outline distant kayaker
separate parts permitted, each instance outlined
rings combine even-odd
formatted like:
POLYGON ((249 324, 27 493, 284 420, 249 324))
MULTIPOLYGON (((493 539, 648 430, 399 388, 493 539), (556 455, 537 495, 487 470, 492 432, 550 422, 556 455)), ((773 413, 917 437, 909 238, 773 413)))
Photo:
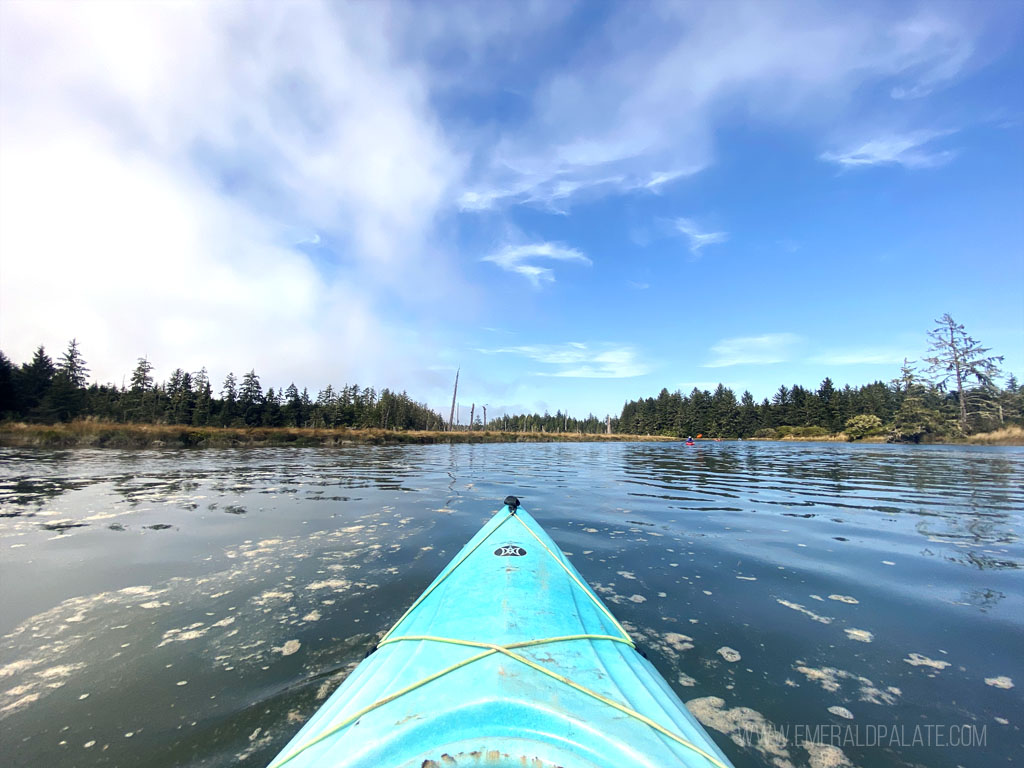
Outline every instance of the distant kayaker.
POLYGON ((695 445, 694 441, 692 437, 693 436, 688 436, 688 437, 685 444, 688 446, 692 446, 695 445))

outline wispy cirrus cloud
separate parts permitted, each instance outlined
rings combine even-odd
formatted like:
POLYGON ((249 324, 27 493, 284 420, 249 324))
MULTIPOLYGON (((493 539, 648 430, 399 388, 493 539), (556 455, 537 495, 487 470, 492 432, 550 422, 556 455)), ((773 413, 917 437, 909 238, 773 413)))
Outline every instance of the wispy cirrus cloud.
MULTIPOLYGON (((716 160, 716 130, 724 102, 741 105, 763 122, 806 120, 808 125, 820 125, 823 114, 847 124, 858 121, 871 87, 887 89, 891 99, 915 99, 954 82, 973 63, 979 40, 995 25, 996 11, 967 13, 954 6, 795 4, 743 2, 724 4, 663 4, 639 18, 630 6, 613 6, 599 21, 589 43, 568 51, 565 65, 538 72, 535 91, 516 102, 514 118, 494 126, 478 149, 457 204, 464 210, 487 210, 525 203, 563 209, 591 196, 655 190, 707 168, 716 160)), ((831 153, 853 164, 870 157, 901 156, 899 161, 917 165, 941 160, 933 154, 863 142, 847 151, 831 153)))
POLYGON ((915 61, 908 62, 905 79, 890 90, 890 96, 897 100, 922 98, 953 81, 968 64, 975 51, 975 41, 964 22, 925 10, 911 20, 898 26, 893 33, 899 45, 917 53, 915 61))
POLYGON ((845 168, 884 165, 899 165, 912 169, 935 167, 949 162, 956 153, 952 150, 927 147, 937 140, 955 133, 953 130, 922 130, 902 134, 892 133, 857 143, 844 150, 823 152, 820 156, 822 160, 835 163, 845 168))
POLYGON ((803 339, 794 333, 775 333, 757 336, 728 338, 720 341, 711 347, 712 359, 702 365, 707 368, 714 368, 738 365, 761 365, 785 362, 791 359, 794 349, 803 339))
POLYGON ((569 342, 562 344, 525 345, 492 349, 478 349, 481 353, 491 355, 511 355, 523 357, 552 368, 547 370, 534 371, 533 375, 547 377, 578 378, 630 378, 645 375, 650 371, 650 367, 640 361, 638 353, 632 346, 609 343, 588 344, 579 342, 569 342))
POLYGON ((567 213, 568 202, 587 197, 596 197, 613 192, 620 193, 643 190, 659 194, 663 187, 676 179, 698 172, 702 167, 688 170, 662 171, 634 176, 627 173, 581 178, 562 177, 560 173, 530 173, 519 175, 509 171, 506 181, 494 185, 474 186, 467 189, 458 196, 457 203, 461 211, 483 211, 495 209, 510 204, 536 204, 556 213, 567 213))
POLYGON ((535 263, 539 259, 581 263, 590 266, 592 261, 579 250, 550 242, 543 242, 517 246, 509 245, 496 252, 482 258, 481 261, 490 262, 506 270, 526 277, 537 288, 543 283, 553 283, 555 279, 553 270, 548 267, 542 267, 535 263))
POLYGON ((689 251, 694 258, 701 256, 701 249, 711 245, 723 243, 728 239, 728 232, 704 232, 700 226, 692 219, 680 217, 674 220, 673 224, 677 231, 686 236, 689 241, 689 251))

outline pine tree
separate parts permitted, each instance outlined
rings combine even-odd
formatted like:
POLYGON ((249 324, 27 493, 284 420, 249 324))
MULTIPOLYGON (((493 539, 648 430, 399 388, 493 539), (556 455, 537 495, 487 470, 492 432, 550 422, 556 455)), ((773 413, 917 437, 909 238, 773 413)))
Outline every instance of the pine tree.
POLYGON ((46 420, 54 419, 63 422, 69 421, 79 416, 85 405, 85 392, 88 370, 77 345, 77 341, 73 339, 69 344, 68 349, 57 364, 51 386, 44 397, 40 411, 46 420))
POLYGON ((718 437, 737 437, 738 405, 734 392, 730 389, 719 383, 711 398, 708 430, 711 436, 718 437))
POLYGON ((275 391, 273 387, 268 389, 264 402, 264 406, 262 416, 262 425, 270 427, 277 427, 282 426, 283 419, 282 412, 282 402, 280 393, 275 391))
POLYGON ((87 385, 87 380, 89 371, 78 347, 76 339, 72 339, 69 343, 68 349, 61 358, 56 367, 57 372, 63 375, 71 386, 83 390, 87 385))
POLYGON ((939 437, 950 433, 940 413, 925 404, 926 390, 905 360, 900 380, 903 391, 902 402, 893 419, 893 426, 889 436, 889 442, 908 442, 919 443, 933 437, 939 437))
POLYGON ((304 388, 301 395, 300 402, 301 406, 300 415, 298 426, 304 427, 308 426, 313 407, 313 403, 306 387, 304 388))
POLYGON ((169 422, 175 424, 192 424, 192 419, 195 397, 192 387, 192 380, 190 374, 178 368, 172 374, 166 388, 166 392, 169 402, 169 422))
POLYGON ((338 410, 338 398, 335 393, 332 385, 328 384, 326 388, 318 393, 313 416, 313 423, 315 427, 321 427, 332 428, 340 424, 338 410))
POLYGON ((1000 395, 1000 412, 1003 421, 1011 423, 1019 423, 1024 415, 1024 387, 1020 386, 1015 375, 1011 373, 1008 377, 1006 386, 1000 395))
POLYGON ((140 422, 153 421, 155 417, 156 395, 153 391, 154 380, 152 374, 154 367, 146 357, 140 357, 130 379, 130 388, 124 399, 126 416, 131 421, 140 422))
POLYGON ((953 380, 959 406, 959 423, 962 430, 968 430, 968 413, 965 383, 972 378, 983 386, 991 387, 999 372, 998 364, 1004 360, 1003 356, 988 356, 989 349, 981 346, 980 342, 967 335, 962 324, 957 324, 947 312, 937 322, 938 326, 927 334, 932 340, 929 350, 933 355, 924 359, 930 364, 929 372, 934 376, 933 382, 938 389, 944 390, 953 380))
POLYGON ((749 391, 744 391, 740 403, 740 412, 738 433, 742 437, 751 437, 760 427, 758 412, 757 406, 752 395, 749 391))
POLYGON ((283 422, 285 426, 297 427, 302 425, 301 418, 302 405, 299 393, 293 381, 285 391, 282 413, 283 422))
POLYGON ((15 414, 20 410, 15 386, 17 371, 12 361, 0 350, 0 419, 15 414))
POLYGON ((816 410, 813 399, 807 389, 795 383, 790 391, 790 412, 791 414, 789 423, 798 426, 808 426, 813 424, 816 410))
POLYGON ((966 403, 967 419, 973 431, 989 431, 1003 428, 1005 420, 1003 412, 1001 393, 998 387, 993 383, 988 383, 966 390, 964 396, 966 403))
POLYGON ((223 383, 221 393, 221 403, 220 422, 222 426, 231 426, 237 415, 237 396, 236 379, 233 372, 229 372, 223 383))
POLYGON ((780 425, 789 425, 793 423, 791 416, 791 395, 790 391, 785 385, 781 385, 773 397, 772 402, 776 423, 780 425))
POLYGON ((154 367, 145 356, 138 359, 137 365, 132 375, 130 383, 130 389, 135 392, 143 392, 149 390, 153 385, 154 381, 151 374, 154 367))
POLYGON ((55 367, 51 359, 46 353, 44 348, 41 344, 36 350, 31 361, 21 367, 20 374, 17 379, 20 398, 23 411, 27 413, 34 411, 39 407, 52 384, 55 373, 55 367))
POLYGON ((839 417, 839 413, 837 392, 831 379, 827 376, 822 382, 817 392, 818 408, 816 423, 826 427, 831 432, 836 432, 842 424, 839 417))
POLYGON ((257 426, 261 423, 264 404, 264 398, 259 379, 253 369, 244 376, 238 392, 238 403, 242 418, 247 426, 257 426))
POLYGON ((911 386, 918 377, 915 369, 913 365, 914 362, 904 358, 899 377, 892 380, 891 385, 898 394, 905 395, 910 391, 911 386))
POLYGON ((192 413, 192 424, 198 426, 205 426, 209 424, 212 416, 212 389, 206 368, 204 367, 193 375, 193 389, 195 394, 194 407, 192 413))

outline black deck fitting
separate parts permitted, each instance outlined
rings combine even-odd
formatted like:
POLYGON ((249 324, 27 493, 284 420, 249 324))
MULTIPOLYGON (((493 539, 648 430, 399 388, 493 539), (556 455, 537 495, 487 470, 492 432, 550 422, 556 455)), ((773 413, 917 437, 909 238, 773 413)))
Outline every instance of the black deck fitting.
POLYGON ((515 514, 520 503, 519 499, 515 496, 509 495, 504 499, 504 504, 508 506, 512 514, 515 514))

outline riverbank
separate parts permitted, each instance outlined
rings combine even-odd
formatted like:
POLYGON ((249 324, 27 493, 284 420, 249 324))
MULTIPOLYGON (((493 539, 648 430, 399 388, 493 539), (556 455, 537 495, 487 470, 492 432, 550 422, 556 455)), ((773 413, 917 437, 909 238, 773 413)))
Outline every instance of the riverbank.
MULTIPOLYGON (((139 449, 169 447, 219 448, 281 446, 312 447, 329 447, 347 444, 395 445, 402 444, 541 442, 681 442, 683 438, 643 435, 524 432, 505 432, 486 430, 460 431, 406 431, 375 429, 348 429, 194 427, 178 425, 123 424, 94 421, 79 421, 66 424, 29 424, 17 422, 0 424, 0 446, 60 448, 87 447, 139 449)), ((1004 446, 1024 446, 1024 429, 1014 426, 993 432, 976 434, 957 440, 936 441, 942 444, 962 444, 1004 446)), ((745 438, 754 442, 800 442, 823 443, 850 442, 844 432, 832 435, 804 436, 787 435, 777 438, 745 438)), ((886 443, 886 435, 876 435, 858 439, 857 443, 886 443)), ((697 443, 715 442, 706 438, 697 443)))
POLYGON ((981 433, 969 436, 963 441, 969 444, 982 445, 1024 446, 1024 428, 1014 426, 986 433, 981 433))
MULTIPOLYGON (((990 432, 973 434, 959 439, 951 439, 933 440, 923 444, 934 445, 938 444, 961 445, 1024 446, 1024 428, 1013 426, 990 432)), ((882 444, 888 442, 887 435, 872 435, 851 441, 846 434, 841 432, 836 434, 817 436, 800 436, 790 435, 772 438, 745 438, 744 441, 767 442, 805 442, 820 443, 849 442, 882 444)))
POLYGON ((842 442, 875 443, 886 443, 887 439, 886 435, 874 435, 861 438, 855 441, 851 441, 845 433, 840 432, 836 434, 832 434, 809 436, 786 435, 779 437, 758 437, 744 438, 744 441, 761 442, 803 442, 826 443, 842 442))
POLYGON ((504 432, 484 430, 462 431, 401 431, 377 429, 346 429, 192 427, 180 425, 121 424, 93 421, 80 421, 55 425, 15 423, 0 424, 0 446, 61 448, 84 447, 127 448, 195 447, 202 448, 286 446, 310 447, 315 446, 329 447, 352 443, 382 445, 393 444, 544 442, 625 442, 629 441, 672 442, 679 438, 652 436, 530 432, 504 432))

